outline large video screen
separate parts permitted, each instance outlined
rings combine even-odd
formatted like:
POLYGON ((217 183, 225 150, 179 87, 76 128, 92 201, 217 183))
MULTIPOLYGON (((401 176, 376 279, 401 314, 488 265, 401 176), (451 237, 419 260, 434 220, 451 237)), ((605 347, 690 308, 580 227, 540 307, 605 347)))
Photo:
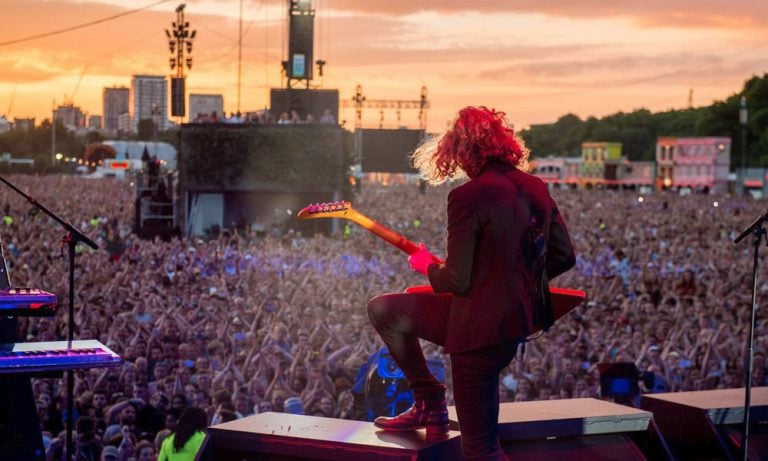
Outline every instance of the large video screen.
POLYGON ((422 140, 424 136, 424 130, 394 129, 362 129, 361 141, 362 145, 362 171, 366 173, 371 172, 406 173, 417 173, 410 163, 410 156, 422 140))

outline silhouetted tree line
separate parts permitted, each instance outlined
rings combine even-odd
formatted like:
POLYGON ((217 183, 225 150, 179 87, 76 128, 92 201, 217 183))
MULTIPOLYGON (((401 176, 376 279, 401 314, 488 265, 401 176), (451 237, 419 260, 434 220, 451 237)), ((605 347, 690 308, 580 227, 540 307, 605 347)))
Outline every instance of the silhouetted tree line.
POLYGON ((732 166, 740 163, 741 135, 739 121, 740 97, 746 95, 749 114, 747 129, 747 166, 768 166, 768 73, 761 77, 755 76, 745 82, 743 90, 709 106, 682 110, 673 110, 655 113, 642 109, 627 113, 621 112, 601 118, 590 117, 584 120, 573 114, 564 115, 552 124, 534 125, 520 133, 535 156, 579 156, 581 143, 589 141, 622 142, 624 155, 630 160, 653 160, 655 156, 655 146, 658 136, 726 136, 732 139, 732 166))
MULTIPOLYGON (((44 169, 50 167, 51 163, 52 143, 51 123, 47 119, 31 130, 12 129, 4 133, 0 133, 0 153, 10 152, 14 158, 31 158, 35 160, 35 169, 44 169)), ((56 147, 55 152, 71 157, 81 157, 88 142, 93 142, 97 140, 94 135, 78 136, 64 127, 62 123, 57 121, 56 126, 56 147)))

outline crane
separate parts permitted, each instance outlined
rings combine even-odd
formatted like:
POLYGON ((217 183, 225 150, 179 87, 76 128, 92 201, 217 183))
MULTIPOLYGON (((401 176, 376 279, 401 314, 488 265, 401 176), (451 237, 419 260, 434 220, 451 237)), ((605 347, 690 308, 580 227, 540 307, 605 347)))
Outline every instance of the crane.
POLYGON ((82 68, 75 86, 72 93, 71 97, 66 97, 65 95, 64 101, 64 105, 73 105, 75 97, 78 91, 86 70, 87 69, 87 65, 82 68))
POLYGON ((11 96, 8 108, 5 114, 6 118, 10 118, 15 98, 17 88, 17 84, 14 84, 14 87, 11 96))

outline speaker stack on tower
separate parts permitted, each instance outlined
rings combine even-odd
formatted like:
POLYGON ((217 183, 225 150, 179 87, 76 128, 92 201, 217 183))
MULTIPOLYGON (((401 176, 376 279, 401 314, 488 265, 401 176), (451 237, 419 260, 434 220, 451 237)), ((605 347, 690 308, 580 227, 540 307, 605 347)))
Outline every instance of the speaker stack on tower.
POLYGON ((313 55, 314 11, 309 0, 292 0, 290 11, 289 38, 289 58, 288 65, 286 70, 289 78, 303 80, 312 80, 313 76, 313 55))
POLYGON ((175 77, 171 79, 171 115, 175 117, 181 117, 185 116, 185 77, 175 77))

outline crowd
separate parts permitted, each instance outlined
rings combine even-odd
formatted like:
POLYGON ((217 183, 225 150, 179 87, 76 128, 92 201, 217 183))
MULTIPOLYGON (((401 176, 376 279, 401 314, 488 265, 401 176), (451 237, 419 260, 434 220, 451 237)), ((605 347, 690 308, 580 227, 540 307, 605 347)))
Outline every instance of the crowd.
MULTIPOLYGON (((265 411, 302 411, 307 414, 351 419, 355 414, 352 387, 359 369, 382 344, 364 315, 367 300, 377 294, 426 283, 426 279, 409 270, 406 255, 353 223, 335 236, 222 232, 216 239, 139 240, 130 232, 134 191, 127 182, 58 176, 36 177, 15 176, 10 179, 100 243, 100 251, 80 248, 77 255, 75 338, 99 340, 125 359, 121 368, 81 370, 75 373, 77 447, 121 459, 151 460, 158 455, 164 438, 175 430, 186 408, 204 409, 209 425, 265 411)), ((632 362, 657 378, 645 393, 744 386, 743 354, 750 311, 750 244, 734 245, 731 239, 763 211, 763 203, 754 200, 659 192, 642 196, 630 191, 585 190, 552 191, 569 226, 578 255, 577 267, 554 281, 555 286, 586 290, 587 302, 556 323, 550 331, 528 342, 524 359, 514 361, 502 373, 500 391, 502 402, 600 396, 598 362, 632 362)), ((55 318, 19 318, 21 340, 47 341, 67 338, 67 259, 63 256, 59 226, 8 189, 0 192, 5 215, 0 226, 13 284, 57 293, 60 306, 55 318)), ((446 185, 421 191, 414 185, 370 186, 354 197, 354 208, 444 257, 446 185)), ((66 392, 65 379, 36 379, 33 384, 39 419, 46 438, 49 459, 61 459, 66 392)), ((762 314, 757 322, 753 384, 765 385, 768 321, 762 314)), ((759 305, 768 299, 768 271, 760 273, 759 305)), ((431 358, 444 358, 439 347, 427 346, 425 352, 431 358)), ((449 361, 443 361, 450 390, 449 361)))

